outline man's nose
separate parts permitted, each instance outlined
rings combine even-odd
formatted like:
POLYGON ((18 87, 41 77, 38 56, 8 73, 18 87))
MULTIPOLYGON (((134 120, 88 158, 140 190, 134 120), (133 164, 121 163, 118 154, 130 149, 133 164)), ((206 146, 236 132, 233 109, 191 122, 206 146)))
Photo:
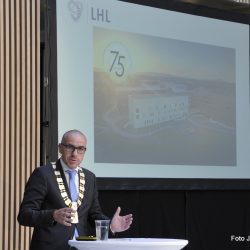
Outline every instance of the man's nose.
POLYGON ((77 155, 78 154, 77 149, 78 148, 74 148, 74 150, 72 152, 73 155, 77 155))

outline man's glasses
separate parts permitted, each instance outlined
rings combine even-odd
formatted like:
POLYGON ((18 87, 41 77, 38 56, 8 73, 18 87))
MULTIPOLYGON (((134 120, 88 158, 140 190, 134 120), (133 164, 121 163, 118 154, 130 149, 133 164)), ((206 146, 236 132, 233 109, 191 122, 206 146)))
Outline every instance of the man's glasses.
POLYGON ((60 144, 64 146, 66 151, 72 153, 76 150, 78 154, 82 154, 86 152, 86 147, 82 146, 75 147, 75 146, 71 144, 66 144, 62 143, 60 144))

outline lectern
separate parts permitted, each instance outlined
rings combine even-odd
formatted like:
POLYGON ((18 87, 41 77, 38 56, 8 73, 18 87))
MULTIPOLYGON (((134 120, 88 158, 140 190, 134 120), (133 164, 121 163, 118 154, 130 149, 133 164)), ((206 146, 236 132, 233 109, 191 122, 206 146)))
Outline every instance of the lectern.
POLYGON ((185 247, 188 243, 188 241, 183 239, 174 239, 152 238, 120 238, 118 239, 109 239, 106 241, 83 241, 71 240, 69 241, 69 245, 78 249, 79 250, 135 250, 179 250, 185 247))

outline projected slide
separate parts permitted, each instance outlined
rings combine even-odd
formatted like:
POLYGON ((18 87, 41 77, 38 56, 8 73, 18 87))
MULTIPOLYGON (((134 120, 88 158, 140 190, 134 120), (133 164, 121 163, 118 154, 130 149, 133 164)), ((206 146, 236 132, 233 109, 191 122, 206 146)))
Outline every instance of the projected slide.
POLYGON ((59 0, 57 4, 57 56, 58 100, 58 131, 59 141, 66 130, 75 128, 84 132, 88 137, 87 151, 84 157, 83 166, 94 172, 98 177, 189 178, 250 178, 250 146, 249 71, 249 25, 241 23, 210 18, 112 0, 59 0))
POLYGON ((234 49, 188 42, 177 40, 117 31, 94 27, 93 50, 99 52, 94 55, 94 112, 95 162, 144 164, 203 165, 236 166, 236 112, 235 53, 234 49))

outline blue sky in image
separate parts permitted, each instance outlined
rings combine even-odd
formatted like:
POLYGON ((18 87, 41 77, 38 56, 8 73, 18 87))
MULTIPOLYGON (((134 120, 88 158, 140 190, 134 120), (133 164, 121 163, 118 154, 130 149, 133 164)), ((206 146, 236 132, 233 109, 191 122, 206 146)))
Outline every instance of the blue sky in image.
MULTIPOLYGON (((120 42, 126 47, 129 52, 132 62, 132 73, 147 72, 161 73, 181 76, 181 77, 207 80, 212 81, 221 81, 235 83, 235 50, 236 49, 184 41, 167 38, 157 37, 145 35, 99 28, 94 28, 94 34, 95 38, 94 41, 96 50, 95 55, 101 55, 100 50, 104 50, 111 42, 120 42)), ((95 57, 95 66, 100 67, 101 60, 95 57)))

